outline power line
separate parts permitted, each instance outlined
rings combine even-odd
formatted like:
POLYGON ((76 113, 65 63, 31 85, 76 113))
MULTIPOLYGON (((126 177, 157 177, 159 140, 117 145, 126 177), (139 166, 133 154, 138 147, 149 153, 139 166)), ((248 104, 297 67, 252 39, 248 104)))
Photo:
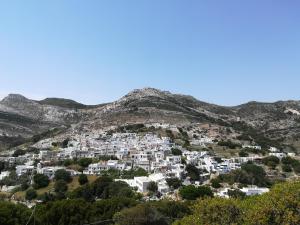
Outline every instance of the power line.
POLYGON ((30 217, 29 218, 28 222, 25 224, 28 225, 33 215, 34 221, 34 225, 35 225, 35 213, 36 205, 35 205, 30 217))

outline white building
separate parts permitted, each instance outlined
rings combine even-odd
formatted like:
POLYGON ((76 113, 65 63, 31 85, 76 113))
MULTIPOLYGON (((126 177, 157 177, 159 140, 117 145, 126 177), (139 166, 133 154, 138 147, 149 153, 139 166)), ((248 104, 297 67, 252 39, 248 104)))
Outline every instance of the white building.
POLYGON ((273 152, 269 153, 269 156, 274 156, 280 159, 284 158, 285 156, 286 158, 286 154, 282 152, 273 152))
POLYGON ((265 188, 253 187, 243 187, 245 188, 239 189, 243 192, 248 196, 259 195, 269 192, 269 188, 265 188))
POLYGON ((24 174, 31 174, 34 169, 34 166, 21 165, 17 165, 19 166, 16 166, 16 173, 19 177, 20 176, 24 174))
POLYGON ((8 171, 2 171, 0 174, 0 180, 3 180, 4 178, 9 176, 10 172, 8 171))
POLYGON ((248 148, 252 149, 261 150, 262 148, 263 147, 256 145, 258 146, 250 145, 243 145, 242 148, 248 148))
POLYGON ((144 176, 145 177, 134 177, 134 181, 136 186, 138 189, 138 191, 143 193, 147 192, 147 190, 148 186, 151 181, 148 177, 144 176))

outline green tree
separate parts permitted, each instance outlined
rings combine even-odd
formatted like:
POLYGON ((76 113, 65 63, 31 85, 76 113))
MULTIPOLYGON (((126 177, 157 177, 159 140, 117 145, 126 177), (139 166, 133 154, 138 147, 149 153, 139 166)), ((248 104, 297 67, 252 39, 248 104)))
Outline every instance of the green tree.
POLYGON ((122 210, 121 212, 116 214, 114 217, 114 221, 119 225, 168 225, 168 223, 162 214, 160 213, 154 208, 146 204, 141 204, 143 205, 138 205, 134 207, 127 209, 122 210))
POLYGON ((292 172, 292 168, 291 165, 287 164, 283 164, 282 167, 283 172, 292 172))
POLYGON ((182 155, 182 151, 181 150, 176 148, 172 148, 171 150, 172 154, 177 156, 182 155))
POLYGON ((25 196, 26 200, 32 200, 36 198, 37 196, 37 192, 33 189, 31 188, 27 190, 25 196))
MULTIPOLYGON (((0 224, 3 225, 25 225, 29 220, 31 214, 31 210, 25 206, 20 204, 11 203, 6 201, 0 201, 0 224)), ((33 223, 28 223, 31 225, 33 225, 33 223)))
POLYGON ((239 156, 242 157, 247 157, 250 155, 244 150, 242 150, 239 152, 239 156))
POLYGON ((211 182, 211 186, 216 189, 220 188, 223 186, 220 184, 220 180, 218 179, 212 179, 211 182))
POLYGON ((169 187, 173 188, 174 189, 178 189, 182 184, 181 180, 177 178, 167 178, 166 181, 169 187))
POLYGON ((78 178, 78 181, 80 185, 84 185, 84 184, 88 183, 88 179, 86 175, 84 174, 80 174, 78 178))
POLYGON ((246 197, 246 194, 238 189, 233 189, 235 190, 228 190, 228 196, 234 198, 242 198, 246 197))
POLYGON ((182 220, 175 222, 175 225, 202 225, 206 224, 213 225, 240 225, 244 224, 243 221, 243 216, 244 218, 243 212, 239 205, 239 201, 234 199, 215 198, 211 199, 212 198, 205 198, 207 199, 199 200, 193 207, 193 214, 182 219, 182 220))
POLYGON ((66 181, 62 180, 56 180, 55 185, 54 183, 54 188, 55 192, 61 193, 65 193, 68 189, 68 185, 67 185, 66 181))
POLYGON ((20 155, 25 155, 26 153, 26 151, 20 149, 16 149, 18 150, 15 150, 12 156, 15 157, 22 156, 20 155))
POLYGON ((41 174, 37 174, 35 175, 34 175, 33 179, 34 183, 33 187, 36 189, 37 189, 41 188, 46 187, 48 186, 50 181, 49 182, 49 178, 45 175, 41 174))
POLYGON ((70 172, 67 171, 63 169, 60 169, 56 171, 55 174, 55 180, 63 180, 67 182, 68 183, 69 183, 73 180, 72 179, 70 172))
POLYGON ((188 185, 190 186, 185 186, 181 188, 180 187, 179 193, 182 198, 188 200, 195 200, 198 198, 208 196, 212 197, 213 195, 213 193, 210 188, 206 186, 202 186, 196 187, 192 185, 188 185))
POLYGON ((43 204, 38 206, 36 212, 38 224, 43 225, 78 225, 87 224, 94 221, 94 219, 97 220, 97 216, 92 214, 93 208, 92 204, 81 199, 73 199, 71 200, 67 200, 55 201, 52 203, 43 204))
POLYGON ((158 189, 157 183, 153 181, 152 181, 148 184, 147 189, 148 191, 154 193, 156 193, 158 189))
POLYGON ((93 161, 91 158, 82 158, 78 160, 78 164, 84 168, 88 167, 93 161))
POLYGON ((191 164, 189 164, 186 166, 187 176, 189 176, 192 181, 198 181, 200 178, 200 173, 199 169, 195 166, 191 164))
POLYGON ((278 164, 280 163, 280 159, 278 157, 274 156, 269 156, 264 158, 263 157, 262 161, 264 164, 273 169, 275 169, 278 164))

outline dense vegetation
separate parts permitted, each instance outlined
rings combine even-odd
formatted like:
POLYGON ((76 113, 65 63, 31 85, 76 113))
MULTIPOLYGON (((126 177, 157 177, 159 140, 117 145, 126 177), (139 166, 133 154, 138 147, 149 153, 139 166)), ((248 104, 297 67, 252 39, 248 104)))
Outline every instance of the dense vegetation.
POLYGON ((268 193, 261 196, 247 198, 243 199, 239 198, 232 199, 216 198, 208 198, 197 201, 194 206, 192 215, 188 216, 174 224, 178 225, 197 225, 208 224, 212 225, 227 224, 265 225, 297 224, 300 224, 300 216, 299 212, 300 208, 299 201, 300 203, 300 182, 292 182, 288 183, 276 184, 273 189, 268 193))
MULTIPOLYGON (((196 201, 192 201, 178 202, 165 200, 161 201, 144 203, 140 200, 127 194, 123 195, 115 195, 115 190, 119 191, 120 184, 112 185, 114 183, 108 178, 102 178, 91 186, 93 194, 101 196, 104 192, 108 192, 112 191, 113 195, 107 195, 108 198, 100 198, 96 201, 86 201, 80 197, 72 199, 54 200, 44 202, 31 209, 29 209, 23 205, 0 201, 0 215, 1 225, 21 225, 25 224, 32 225, 79 225, 92 223, 105 224, 132 225, 166 225, 170 224, 179 225, 202 225, 206 224, 213 225, 231 224, 240 225, 244 224, 249 225, 270 225, 293 224, 300 224, 300 182, 298 181, 276 184, 269 193, 259 196, 249 197, 241 196, 237 193, 233 193, 234 198, 227 199, 223 198, 213 198, 212 195, 203 195, 196 201)), ((126 185, 121 185, 123 189, 126 185)))
POLYGON ((231 184, 238 183, 246 185, 256 185, 261 187, 270 186, 271 184, 265 173, 264 169, 261 167, 251 163, 246 163, 248 164, 243 164, 240 169, 234 170, 227 174, 222 174, 218 177, 218 181, 231 184))

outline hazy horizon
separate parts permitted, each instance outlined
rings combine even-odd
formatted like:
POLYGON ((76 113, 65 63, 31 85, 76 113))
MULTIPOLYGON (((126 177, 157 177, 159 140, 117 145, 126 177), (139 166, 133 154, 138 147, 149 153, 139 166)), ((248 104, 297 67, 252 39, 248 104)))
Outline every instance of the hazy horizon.
POLYGON ((221 1, 193 1, 186 2, 177 0, 153 1, 134 0, 124 1, 48 1, 18 1, 0 2, 0 99, 11 93, 17 93, 33 99, 42 99, 48 97, 68 98, 86 104, 96 104, 115 101, 133 89, 151 87, 176 93, 191 95, 199 100, 216 104, 230 106, 242 104, 249 101, 272 102, 280 100, 300 100, 299 84, 300 80, 300 30, 299 26, 300 16, 298 12, 300 3, 293 1, 261 1, 257 0, 241 2, 237 0, 221 1))

